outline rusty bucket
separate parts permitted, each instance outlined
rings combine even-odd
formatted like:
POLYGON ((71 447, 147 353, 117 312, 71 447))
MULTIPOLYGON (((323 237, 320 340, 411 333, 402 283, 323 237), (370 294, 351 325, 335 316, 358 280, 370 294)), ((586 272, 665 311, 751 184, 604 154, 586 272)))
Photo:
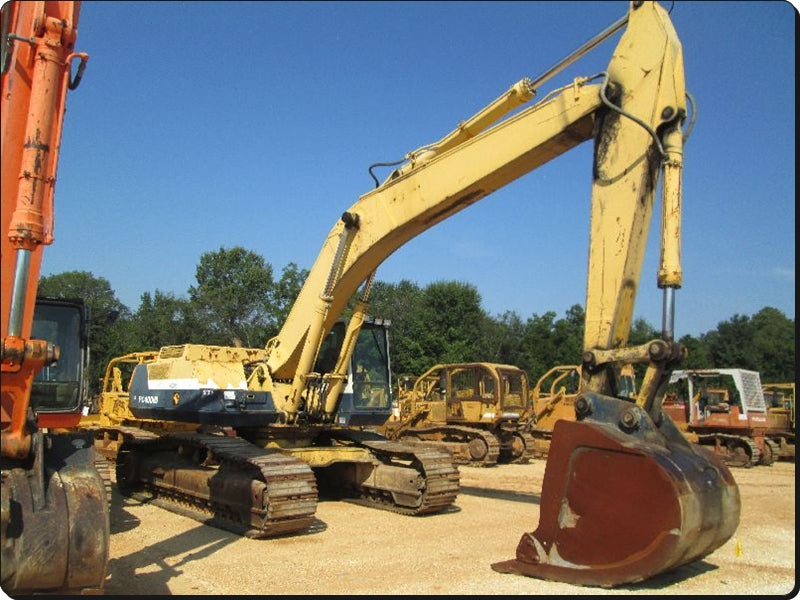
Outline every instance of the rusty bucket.
POLYGON ((730 539, 738 526, 741 506, 738 488, 728 468, 712 453, 687 441, 666 415, 656 427, 644 410, 628 402, 595 394, 586 394, 582 397, 591 414, 582 421, 559 421, 555 425, 542 488, 539 525, 535 532, 522 534, 514 559, 493 564, 492 568, 497 571, 580 585, 608 587, 637 582, 705 557, 730 539))
POLYGON ((34 458, 32 468, 26 463, 19 466, 3 463, 2 492, 2 589, 10 594, 100 594, 104 586, 109 549, 109 522, 106 484, 97 468, 92 435, 78 433, 44 434, 40 431, 34 434, 34 458))

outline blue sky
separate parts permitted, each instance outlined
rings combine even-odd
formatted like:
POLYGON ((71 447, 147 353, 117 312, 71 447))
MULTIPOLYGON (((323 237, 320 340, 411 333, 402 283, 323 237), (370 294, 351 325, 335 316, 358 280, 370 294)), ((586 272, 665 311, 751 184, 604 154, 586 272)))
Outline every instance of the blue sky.
MULTIPOLYGON (((88 1, 81 8, 77 49, 91 55, 80 87, 69 94, 56 189, 55 243, 44 252, 43 274, 83 269, 108 280, 120 300, 135 311, 143 292, 161 291, 185 297, 202 253, 239 245, 264 256, 278 275, 290 261, 309 269, 339 214, 375 186, 366 169, 373 163, 400 160, 408 151, 439 139, 525 76, 535 77, 623 15, 629 4, 623 1, 535 2, 134 2, 88 1)), ((795 8, 784 1, 730 2, 677 0, 670 13, 684 48, 687 85, 697 104, 697 120, 685 150, 683 197, 683 288, 676 293, 675 335, 700 335, 736 314, 750 316, 769 305, 795 318, 795 8)), ((514 311, 524 319, 553 310, 560 318, 571 305, 584 303, 591 176, 591 142, 554 160, 412 240, 387 259, 378 271, 378 279, 390 282, 456 280, 475 284, 490 315, 514 311)), ((662 295, 656 287, 659 212, 656 208, 635 314, 660 328, 662 295)), ((539 89, 539 97, 579 75, 591 75, 606 68, 619 34, 539 89)))

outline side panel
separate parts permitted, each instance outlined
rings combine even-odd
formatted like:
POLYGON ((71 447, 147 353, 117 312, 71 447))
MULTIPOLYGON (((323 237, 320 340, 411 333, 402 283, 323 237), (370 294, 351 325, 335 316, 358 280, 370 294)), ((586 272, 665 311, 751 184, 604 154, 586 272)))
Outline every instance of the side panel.
POLYGON ((202 387, 191 382, 168 380, 148 380, 148 364, 142 364, 135 368, 130 388, 130 411, 139 419, 158 419, 232 427, 269 425, 278 421, 279 414, 270 392, 260 392, 243 389, 225 389, 202 387))

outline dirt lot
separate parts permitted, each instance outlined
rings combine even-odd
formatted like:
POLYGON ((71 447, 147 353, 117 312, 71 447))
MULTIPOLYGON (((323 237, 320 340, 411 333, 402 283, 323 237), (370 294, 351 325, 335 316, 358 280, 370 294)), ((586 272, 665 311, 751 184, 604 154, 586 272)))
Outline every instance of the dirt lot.
POLYGON ((581 587, 494 572, 490 564, 512 558, 521 535, 539 525, 539 499, 545 462, 539 461, 526 465, 504 465, 493 468, 460 467, 462 489, 454 512, 424 517, 408 517, 334 501, 320 501, 317 512, 318 521, 311 534, 256 542, 114 494, 111 517, 111 556, 105 593, 115 595, 205 594, 210 595, 466 594, 586 595, 601 594, 644 595, 713 595, 718 594, 795 595, 795 464, 782 462, 769 467, 733 470, 743 499, 740 525, 731 540, 703 560, 640 584, 611 589, 581 587))

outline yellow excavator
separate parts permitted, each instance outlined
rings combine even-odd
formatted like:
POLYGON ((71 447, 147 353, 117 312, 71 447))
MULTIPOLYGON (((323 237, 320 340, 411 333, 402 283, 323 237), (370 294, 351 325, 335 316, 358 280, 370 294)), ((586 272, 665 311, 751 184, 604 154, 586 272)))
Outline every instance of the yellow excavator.
POLYGON ((656 2, 631 2, 627 14, 536 79, 524 79, 442 139, 409 153, 382 183, 369 168, 377 187, 359 198, 332 227, 280 332, 262 348, 186 345, 161 348, 156 358, 136 365, 129 386, 128 408, 136 419, 197 424, 198 431, 123 437, 118 456, 117 481, 127 488, 143 488, 251 525, 254 513, 278 531, 291 531, 294 517, 305 527, 313 511, 316 483, 352 500, 416 515, 448 509, 459 492, 459 475, 448 454, 391 441, 367 429, 382 423, 392 406, 384 397, 385 411, 369 405, 373 394, 362 386, 369 380, 385 378, 388 370, 353 367, 356 346, 365 343, 365 368, 387 361, 381 326, 367 320, 369 290, 378 267, 391 254, 414 237, 583 142, 594 140, 586 313, 579 397, 575 401, 575 419, 556 422, 542 487, 539 528, 522 535, 514 558, 491 565, 497 571, 585 585, 611 586, 640 581, 707 556, 733 536, 741 516, 739 490, 727 467, 712 454, 689 444, 660 408, 671 371, 687 354, 673 335, 675 290, 681 287, 680 244, 681 185, 684 133, 691 98, 685 90, 682 47, 666 11, 656 2), (659 175, 662 189, 661 250, 658 284, 664 292, 662 337, 632 348, 627 344, 659 175), (611 35, 625 29, 606 71, 576 80, 524 108, 543 83, 611 35), (646 363, 647 370, 635 399, 619 397, 619 376, 623 364, 646 363), (349 322, 339 320, 361 288, 349 322), (287 509, 284 527, 278 525, 282 508, 287 509))

